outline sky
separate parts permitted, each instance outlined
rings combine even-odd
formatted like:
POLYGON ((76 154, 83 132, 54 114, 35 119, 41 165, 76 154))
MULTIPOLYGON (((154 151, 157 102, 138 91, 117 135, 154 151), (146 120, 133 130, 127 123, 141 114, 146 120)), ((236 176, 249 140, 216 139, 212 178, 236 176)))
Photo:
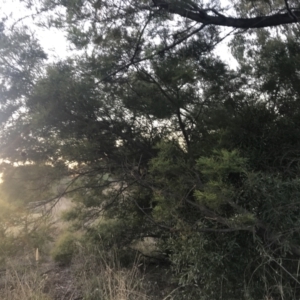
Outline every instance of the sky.
MULTIPOLYGON (((43 29, 34 25, 33 20, 29 17, 25 18, 21 21, 21 24, 27 25, 34 30, 34 32, 48 56, 50 62, 65 58, 72 55, 72 52, 68 48, 68 44, 63 32, 54 28, 50 30, 48 29, 43 29)), ((21 3, 17 0, 0 0, 0 21, 3 17, 8 16, 12 20, 16 20, 32 14, 32 11, 26 8, 24 4, 21 3)), ((238 64, 232 55, 226 44, 231 40, 228 38, 216 47, 215 53, 228 63, 232 68, 236 68, 238 64)), ((221 0, 222 4, 228 4, 228 0, 221 0)))
MULTIPOLYGON (((33 29, 35 34, 37 38, 40 42, 45 51, 49 56, 49 61, 54 61, 58 58, 64 58, 71 54, 68 50, 67 42, 63 32, 56 29, 49 30, 40 28, 34 25, 32 19, 30 17, 23 19, 20 23, 28 26, 33 29)), ((10 20, 17 20, 25 16, 30 16, 33 12, 25 7, 25 5, 16 0, 0 0, 0 20, 4 17, 8 16, 10 20)), ((14 23, 12 21, 8 24, 14 23)))

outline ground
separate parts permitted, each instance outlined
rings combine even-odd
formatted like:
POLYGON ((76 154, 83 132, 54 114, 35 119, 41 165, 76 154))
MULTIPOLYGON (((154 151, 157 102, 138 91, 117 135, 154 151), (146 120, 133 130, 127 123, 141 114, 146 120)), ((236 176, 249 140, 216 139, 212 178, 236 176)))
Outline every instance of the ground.
POLYGON ((50 262, 41 266, 44 270, 43 269, 42 275, 45 279, 45 283, 43 291, 45 294, 49 295, 51 299, 56 300, 61 300, 65 299, 72 300, 77 300, 82 299, 82 295, 80 293, 76 284, 76 279, 70 267, 66 266, 60 266, 54 262, 50 262))

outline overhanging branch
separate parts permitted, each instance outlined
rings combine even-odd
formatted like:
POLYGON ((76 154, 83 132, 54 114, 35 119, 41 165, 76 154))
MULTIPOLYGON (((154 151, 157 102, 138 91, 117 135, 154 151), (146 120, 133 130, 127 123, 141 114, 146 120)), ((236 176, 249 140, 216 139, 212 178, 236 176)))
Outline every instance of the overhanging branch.
POLYGON ((162 10, 169 12, 167 13, 175 14, 194 21, 207 25, 212 25, 230 27, 246 29, 255 28, 261 28, 268 27, 277 26, 285 24, 290 24, 299 22, 300 18, 300 10, 293 10, 288 7, 288 13, 278 13, 271 15, 262 16, 251 18, 238 18, 228 17, 218 12, 214 9, 203 9, 189 5, 185 4, 185 1, 180 2, 172 3, 165 1, 157 0, 153 1, 153 7, 162 10), (210 15, 208 12, 214 13, 214 15, 210 15))

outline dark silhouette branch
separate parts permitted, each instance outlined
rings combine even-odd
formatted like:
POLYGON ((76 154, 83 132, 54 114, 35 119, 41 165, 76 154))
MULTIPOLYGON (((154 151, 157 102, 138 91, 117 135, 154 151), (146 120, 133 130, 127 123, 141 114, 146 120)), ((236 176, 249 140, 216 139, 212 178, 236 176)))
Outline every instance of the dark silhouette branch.
MULTIPOLYGON (((177 40, 171 44, 156 52, 150 55, 139 59, 132 59, 127 63, 115 71, 109 74, 97 82, 96 81, 96 85, 97 85, 107 80, 121 72, 128 69, 129 68, 134 65, 138 65, 139 63, 153 59, 153 58, 162 54, 170 50, 183 42, 202 30, 205 26, 206 25, 201 25, 201 26, 188 34, 182 38, 177 40)), ((133 58, 136 56, 134 54, 133 58)))
POLYGON ((207 25, 212 25, 230 27, 246 29, 255 28, 261 28, 268 27, 277 26, 285 24, 290 24, 299 22, 300 14, 300 10, 291 10, 288 5, 287 0, 285 0, 286 6, 289 13, 278 13, 271 15, 262 16, 250 18, 238 18, 228 17, 218 12, 214 9, 202 9, 193 4, 186 4, 184 1, 175 3, 171 3, 166 1, 160 0, 153 0, 153 7, 162 10, 169 12, 167 13, 175 14, 194 21, 207 25), (211 11, 214 15, 209 14, 211 11))
POLYGON ((298 19, 297 17, 290 8, 288 2, 288 0, 285 0, 285 2, 286 8, 291 18, 293 18, 297 23, 298 19))

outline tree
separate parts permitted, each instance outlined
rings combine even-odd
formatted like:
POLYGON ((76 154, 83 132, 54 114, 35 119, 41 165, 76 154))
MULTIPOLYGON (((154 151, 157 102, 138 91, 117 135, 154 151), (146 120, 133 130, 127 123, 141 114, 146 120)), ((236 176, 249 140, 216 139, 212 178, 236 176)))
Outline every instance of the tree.
MULTIPOLYGON (((238 34, 231 41, 232 51, 239 63, 239 69, 233 70, 212 52, 214 48, 222 39, 223 33, 218 25, 234 20, 222 16, 218 6, 213 8, 200 3, 174 1, 170 2, 154 1, 153 5, 141 2, 89 1, 46 1, 43 10, 64 6, 67 13, 49 21, 68 30, 69 40, 84 54, 43 67, 42 62, 46 56, 28 33, 21 39, 16 33, 3 30, 2 38, 8 41, 2 49, 3 59, 2 77, 6 79, 7 70, 13 65, 24 76, 10 76, 3 84, 4 95, 2 109, 6 112, 7 105, 17 103, 4 120, 1 135, 1 158, 14 165, 19 164, 18 171, 31 170, 49 190, 61 178, 69 182, 57 197, 70 194, 77 205, 67 217, 78 221, 77 226, 86 228, 88 237, 109 247, 116 242, 121 250, 135 239, 150 236, 158 238, 160 248, 168 257, 174 275, 182 289, 178 296, 193 299, 260 299, 266 297, 294 299, 299 297, 298 262, 300 253, 299 240, 299 119, 299 27, 293 16, 298 17, 297 7, 285 2, 284 10, 289 12, 275 19, 278 24, 289 15, 292 24, 277 35, 265 28, 238 34), (23 45, 24 38, 33 55, 24 54, 17 45, 23 45), (191 16, 195 16, 196 10, 198 19, 191 23, 191 16), (184 14, 184 18, 171 16, 184 14), (19 87, 17 96, 13 93, 19 87)), ((243 22, 254 26, 253 15, 258 15, 282 13, 280 3, 240 1, 233 6, 239 15, 250 18, 243 22)), ((271 16, 260 19, 265 26, 276 18, 271 16)), ((50 202, 58 198, 48 195, 43 200, 50 202)), ((3 169, 5 179, 13 168, 3 169)))
MULTIPOLYGON (((277 26, 276 30, 285 32, 291 28, 297 28, 299 15, 299 3, 295 1, 250 1, 246 0, 233 2, 231 7, 222 5, 217 1, 180 1, 176 0, 164 1, 139 1, 133 0, 124 2, 112 1, 47 1, 41 3, 40 13, 47 11, 57 11, 56 17, 50 13, 49 20, 41 22, 47 26, 52 25, 63 28, 68 27, 69 40, 77 47, 82 49, 93 43, 93 48, 98 50, 93 52, 96 61, 99 53, 106 54, 106 60, 97 68, 98 80, 104 80, 127 72, 128 68, 140 65, 156 56, 164 55, 172 48, 177 48, 182 44, 189 45, 194 48, 198 48, 199 53, 210 51, 219 43, 230 34, 243 35, 257 28, 273 28, 277 26), (232 27, 232 32, 224 31, 224 27, 232 27), (67 14, 62 13, 63 9, 67 14)), ((34 4, 29 1, 25 1, 29 6, 34 4)))

